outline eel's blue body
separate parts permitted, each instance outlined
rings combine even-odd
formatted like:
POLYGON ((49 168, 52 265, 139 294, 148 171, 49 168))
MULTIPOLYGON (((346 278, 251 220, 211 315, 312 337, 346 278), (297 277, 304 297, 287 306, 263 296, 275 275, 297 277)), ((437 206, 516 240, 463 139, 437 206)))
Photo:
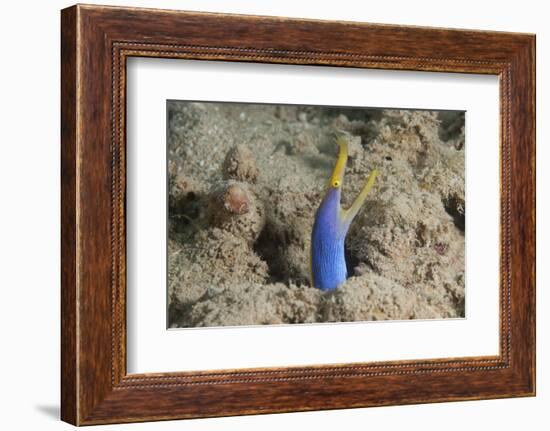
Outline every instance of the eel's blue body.
POLYGON ((341 209, 341 189, 347 157, 347 142, 343 137, 338 139, 339 149, 339 155, 325 195, 315 215, 311 239, 311 281, 313 286, 325 291, 334 290, 346 280, 347 274, 344 246, 346 235, 353 219, 361 207, 374 182, 377 173, 375 169, 370 175, 365 186, 349 209, 341 209))
POLYGON ((333 290, 345 281, 347 277, 347 271, 344 250, 344 243, 348 227, 343 224, 340 218, 340 196, 341 192, 340 188, 333 188, 328 190, 322 202, 317 211, 313 227, 312 235, 311 254, 312 273, 314 286, 322 290, 333 290))

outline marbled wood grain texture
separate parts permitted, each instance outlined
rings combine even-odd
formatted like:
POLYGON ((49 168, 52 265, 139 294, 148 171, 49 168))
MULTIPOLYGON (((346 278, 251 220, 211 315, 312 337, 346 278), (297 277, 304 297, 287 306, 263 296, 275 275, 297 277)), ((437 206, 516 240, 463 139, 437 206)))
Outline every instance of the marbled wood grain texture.
POLYGON ((62 96, 62 181, 62 327, 62 420, 78 425, 198 417, 327 409, 535 395, 535 35, 229 15, 93 6, 75 6, 62 11, 62 96), (279 368, 130 375, 126 375, 125 326, 125 61, 128 56, 136 56, 338 66, 495 74, 500 76, 501 134, 501 211, 500 354, 495 357, 448 358, 429 360, 279 368))

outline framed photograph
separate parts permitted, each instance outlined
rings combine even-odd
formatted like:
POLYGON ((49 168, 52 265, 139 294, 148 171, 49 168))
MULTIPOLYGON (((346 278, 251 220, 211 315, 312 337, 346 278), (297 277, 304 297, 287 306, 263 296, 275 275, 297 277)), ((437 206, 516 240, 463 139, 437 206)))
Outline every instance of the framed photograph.
POLYGON ((62 10, 62 155, 62 420, 82 425, 528 396, 535 395, 535 35, 523 34, 81 5, 62 10))

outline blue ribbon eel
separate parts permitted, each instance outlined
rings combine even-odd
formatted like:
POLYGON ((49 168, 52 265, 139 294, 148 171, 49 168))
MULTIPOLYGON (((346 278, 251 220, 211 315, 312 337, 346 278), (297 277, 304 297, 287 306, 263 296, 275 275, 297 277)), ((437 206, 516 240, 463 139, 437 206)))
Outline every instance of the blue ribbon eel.
POLYGON ((345 137, 339 137, 337 141, 339 148, 338 158, 327 187, 325 195, 316 212, 312 231, 311 240, 310 262, 311 266, 311 285, 324 291, 332 291, 346 281, 347 273, 344 246, 346 235, 353 220, 361 208, 375 181, 377 174, 376 168, 371 172, 363 188, 351 206, 347 209, 341 208, 341 191, 348 154, 348 145, 345 137))

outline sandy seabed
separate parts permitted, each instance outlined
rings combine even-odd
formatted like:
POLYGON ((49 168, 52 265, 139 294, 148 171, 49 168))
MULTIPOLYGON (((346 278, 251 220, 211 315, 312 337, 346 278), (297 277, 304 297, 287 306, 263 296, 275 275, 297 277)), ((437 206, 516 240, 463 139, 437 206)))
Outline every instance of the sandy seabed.
POLYGON ((319 107, 168 101, 168 160, 169 182, 168 255, 168 311, 170 327, 194 327, 382 320, 427 319, 464 317, 465 291, 464 281, 465 249, 464 112, 319 107), (355 199, 373 168, 379 171, 375 185, 348 233, 346 247, 349 279, 334 292, 323 292, 309 285, 309 254, 311 230, 315 212, 322 199, 337 156, 335 134, 343 132, 349 135, 349 157, 343 184, 342 204, 345 208, 355 199))

